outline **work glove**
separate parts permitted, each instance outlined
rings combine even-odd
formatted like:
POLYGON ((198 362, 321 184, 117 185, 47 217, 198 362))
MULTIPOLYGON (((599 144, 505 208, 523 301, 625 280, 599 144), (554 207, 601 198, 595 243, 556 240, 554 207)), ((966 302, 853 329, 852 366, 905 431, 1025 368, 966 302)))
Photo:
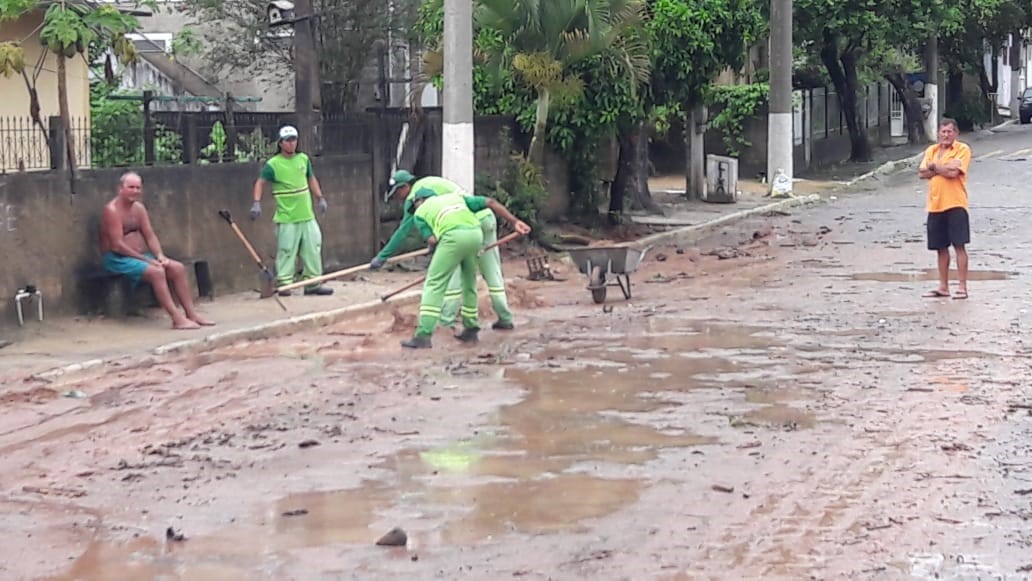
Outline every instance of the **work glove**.
POLYGON ((325 197, 319 197, 317 204, 320 213, 325 214, 328 208, 328 205, 325 197))
POLYGON ((261 205, 260 201, 254 201, 250 210, 250 219, 255 220, 261 216, 261 205))
POLYGON ((372 270, 377 270, 381 268, 386 264, 386 260, 378 257, 374 257, 371 261, 369 267, 372 270))

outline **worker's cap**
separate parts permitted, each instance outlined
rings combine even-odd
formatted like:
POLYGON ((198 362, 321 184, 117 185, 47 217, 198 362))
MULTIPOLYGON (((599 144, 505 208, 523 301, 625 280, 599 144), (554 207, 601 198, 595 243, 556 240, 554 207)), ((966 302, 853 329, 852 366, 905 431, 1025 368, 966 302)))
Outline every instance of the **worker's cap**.
POLYGON ((389 200, 400 187, 404 185, 412 183, 416 178, 407 170, 399 170, 393 173, 388 183, 389 189, 385 196, 385 201, 389 200))
MULTIPOLYGON (((426 187, 422 187, 413 194, 413 202, 427 198, 432 197, 436 195, 436 191, 426 187)), ((416 209, 415 204, 413 204, 410 209, 410 212, 414 214, 416 209)))
POLYGON ((427 198, 432 197, 436 195, 436 191, 426 187, 422 187, 414 193, 413 198, 415 200, 427 198))
POLYGON ((278 136, 278 141, 282 141, 290 139, 297 139, 299 135, 298 131, 295 127, 288 125, 282 127, 279 131, 278 136))

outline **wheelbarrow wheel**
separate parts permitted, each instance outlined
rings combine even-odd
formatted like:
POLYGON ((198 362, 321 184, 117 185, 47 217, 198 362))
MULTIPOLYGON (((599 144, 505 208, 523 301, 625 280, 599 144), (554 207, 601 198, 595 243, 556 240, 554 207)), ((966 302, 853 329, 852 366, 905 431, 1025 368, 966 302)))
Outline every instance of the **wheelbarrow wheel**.
POLYGON ((594 303, 599 304, 604 303, 606 299, 606 292, 607 288, 605 284, 605 275, 602 270, 601 266, 594 266, 589 277, 589 285, 594 303))

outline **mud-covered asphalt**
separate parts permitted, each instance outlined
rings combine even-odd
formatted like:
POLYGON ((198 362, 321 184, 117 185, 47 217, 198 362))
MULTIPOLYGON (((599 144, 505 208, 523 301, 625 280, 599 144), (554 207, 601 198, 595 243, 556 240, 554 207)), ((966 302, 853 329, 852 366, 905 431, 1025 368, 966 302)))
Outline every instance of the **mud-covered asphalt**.
MULTIPOLYGON (((923 248, 923 185, 907 172, 793 215, 766 216, 731 226, 696 246, 654 248, 633 279, 633 299, 610 287, 606 306, 592 304, 583 275, 563 264, 558 282, 513 281, 510 297, 518 313, 516 332, 484 331, 477 347, 462 347, 440 330, 433 351, 403 352, 397 345, 413 329, 415 306, 370 314, 318 330, 160 360, 154 365, 100 370, 49 384, 27 380, 0 393, 0 578, 110 579, 169 578, 183 579, 460 578, 480 579, 911 578, 1022 578, 1032 575, 1032 394, 1030 386, 1028 277, 1032 232, 1028 227, 1030 164, 1016 161, 1029 138, 1025 127, 1012 127, 991 141, 1000 152, 972 163, 972 279, 969 300, 923 299, 920 293, 934 287, 933 255, 923 248), (396 525, 408 533, 407 547, 380 547, 374 541, 396 525)), ((526 275, 515 263, 507 274, 526 275)))

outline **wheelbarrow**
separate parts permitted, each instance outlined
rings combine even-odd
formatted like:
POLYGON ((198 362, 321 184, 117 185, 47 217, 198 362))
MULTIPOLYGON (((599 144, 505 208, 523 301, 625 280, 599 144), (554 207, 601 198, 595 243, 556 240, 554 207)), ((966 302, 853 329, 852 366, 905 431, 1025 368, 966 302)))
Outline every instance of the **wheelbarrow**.
POLYGON ((606 247, 592 247, 569 249, 567 251, 581 273, 587 275, 589 283, 587 287, 590 291, 594 302, 600 304, 606 302, 607 286, 619 286, 626 300, 631 298, 631 283, 629 275, 637 269, 650 247, 639 249, 626 246, 610 246, 606 247))

